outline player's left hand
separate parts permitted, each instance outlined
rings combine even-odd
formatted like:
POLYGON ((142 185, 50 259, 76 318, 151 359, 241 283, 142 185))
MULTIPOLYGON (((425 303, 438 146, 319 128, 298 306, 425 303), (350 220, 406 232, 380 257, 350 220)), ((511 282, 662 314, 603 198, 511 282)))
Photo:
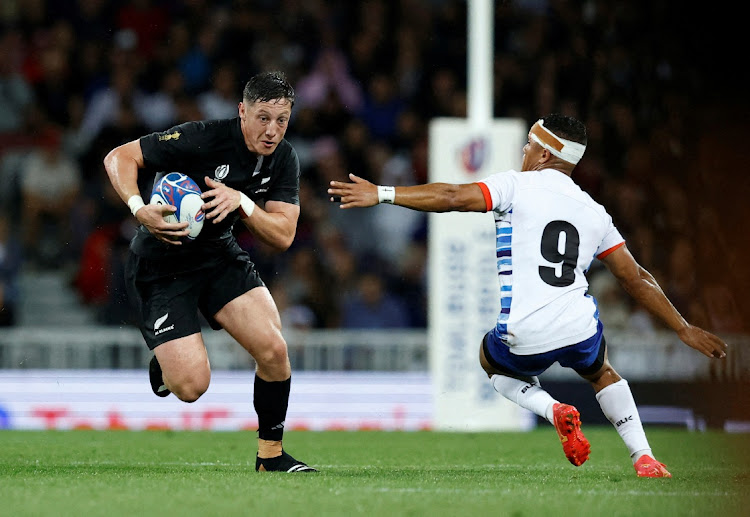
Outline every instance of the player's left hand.
POLYGON ((211 189, 201 194, 201 198, 205 201, 201 208, 205 215, 206 219, 212 219, 214 224, 222 221, 232 212, 240 207, 240 192, 210 178, 206 175, 204 178, 207 186, 211 189))
POLYGON ((330 181, 330 187, 327 192, 332 196, 330 200, 334 202, 340 199, 340 208, 365 207, 373 206, 379 204, 377 186, 366 180, 350 173, 349 177, 353 183, 347 183, 335 181, 330 181))
POLYGON ((720 359, 725 358, 728 347, 719 337, 698 327, 689 325, 677 332, 678 336, 685 344, 709 357, 720 359))

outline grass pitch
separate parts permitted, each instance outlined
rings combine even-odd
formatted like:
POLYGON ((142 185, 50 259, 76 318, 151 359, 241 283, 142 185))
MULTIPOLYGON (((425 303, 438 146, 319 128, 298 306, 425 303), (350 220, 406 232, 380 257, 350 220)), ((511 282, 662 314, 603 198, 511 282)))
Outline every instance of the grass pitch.
POLYGON ((255 434, 250 432, 65 431, 61 432, 0 431, 0 516, 246 516, 250 515, 305 516, 465 516, 482 515, 535 516, 621 516, 745 515, 750 501, 750 436, 713 432, 701 433, 664 429, 646 429, 652 446, 674 475, 673 479, 637 479, 623 444, 613 428, 583 428, 592 445, 591 459, 578 469, 567 462, 551 425, 528 433, 451 434, 432 432, 288 432, 284 447, 295 456, 321 469, 320 474, 261 474, 254 472, 255 434))

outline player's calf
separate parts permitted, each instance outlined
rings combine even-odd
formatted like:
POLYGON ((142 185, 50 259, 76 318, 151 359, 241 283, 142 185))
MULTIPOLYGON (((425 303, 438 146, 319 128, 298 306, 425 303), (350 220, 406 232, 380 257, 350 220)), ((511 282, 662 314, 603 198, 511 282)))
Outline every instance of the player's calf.
POLYGON ((149 365, 149 378, 152 390, 158 397, 165 397, 172 393, 182 401, 190 403, 198 400, 206 391, 208 387, 210 377, 198 375, 190 376, 182 376, 176 381, 170 378, 169 388, 164 380, 162 368, 155 355, 153 356, 149 365))
POLYGON ((149 364, 149 378, 152 390, 156 396, 163 397, 168 396, 171 392, 164 383, 162 369, 155 355, 153 356, 149 364))

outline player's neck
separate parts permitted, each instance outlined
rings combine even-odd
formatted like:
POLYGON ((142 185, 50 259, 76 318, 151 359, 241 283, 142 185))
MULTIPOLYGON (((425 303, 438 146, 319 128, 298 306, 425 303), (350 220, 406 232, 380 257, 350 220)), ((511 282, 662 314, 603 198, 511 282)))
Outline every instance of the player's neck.
POLYGON ((572 176, 572 174, 574 167, 566 162, 560 161, 547 161, 547 162, 535 164, 531 169, 536 171, 548 169, 552 169, 560 172, 568 176, 572 176))

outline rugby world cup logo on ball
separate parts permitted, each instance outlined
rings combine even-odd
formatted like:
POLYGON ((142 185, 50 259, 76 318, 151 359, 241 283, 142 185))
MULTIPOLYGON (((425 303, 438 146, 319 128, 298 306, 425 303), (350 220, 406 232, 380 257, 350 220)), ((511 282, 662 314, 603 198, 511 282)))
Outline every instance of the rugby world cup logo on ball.
POLYGON ((169 173, 156 182, 153 188, 150 203, 160 205, 171 205, 177 208, 175 213, 164 217, 165 221, 172 223, 181 222, 187 222, 189 231, 188 239, 193 240, 200 234, 206 217, 201 208, 204 202, 200 196, 202 192, 195 181, 182 173, 169 173))

